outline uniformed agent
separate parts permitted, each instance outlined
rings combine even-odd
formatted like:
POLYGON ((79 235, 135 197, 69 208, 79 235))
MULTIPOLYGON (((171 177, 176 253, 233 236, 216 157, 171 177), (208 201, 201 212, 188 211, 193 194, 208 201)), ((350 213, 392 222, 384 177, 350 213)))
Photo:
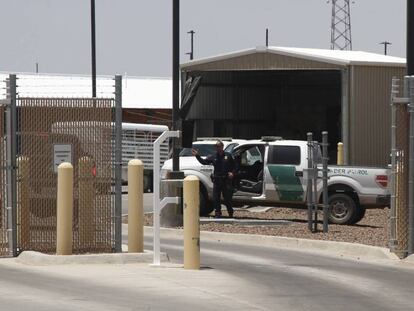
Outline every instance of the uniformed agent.
POLYGON ((231 204, 233 193, 233 180, 235 173, 235 162, 231 154, 224 151, 224 145, 222 141, 218 140, 215 145, 216 149, 216 153, 208 156, 204 159, 200 157, 198 150, 192 148, 192 153, 201 164, 206 165, 214 165, 214 171, 212 175, 213 187, 213 198, 216 218, 220 218, 222 216, 221 211, 221 194, 223 195, 224 203, 227 209, 230 218, 233 218, 233 209, 231 204))

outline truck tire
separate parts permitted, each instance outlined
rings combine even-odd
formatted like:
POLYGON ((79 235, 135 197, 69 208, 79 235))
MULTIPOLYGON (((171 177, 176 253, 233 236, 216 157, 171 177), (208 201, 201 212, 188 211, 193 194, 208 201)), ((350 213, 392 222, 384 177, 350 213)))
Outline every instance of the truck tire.
POLYGON ((206 192, 206 191, 202 185, 200 185, 200 189, 199 193, 200 197, 200 216, 208 216, 214 209, 214 207, 212 203, 208 200, 208 196, 206 192))
POLYGON ((357 210, 355 201, 349 196, 345 194, 341 193, 337 193, 330 196, 328 200, 329 204, 329 221, 334 224, 341 224, 339 225, 351 224, 356 217, 357 210))
POLYGON ((358 206, 356 210, 355 216, 353 220, 352 218, 351 224, 356 224, 364 218, 366 211, 366 209, 364 207, 358 206))

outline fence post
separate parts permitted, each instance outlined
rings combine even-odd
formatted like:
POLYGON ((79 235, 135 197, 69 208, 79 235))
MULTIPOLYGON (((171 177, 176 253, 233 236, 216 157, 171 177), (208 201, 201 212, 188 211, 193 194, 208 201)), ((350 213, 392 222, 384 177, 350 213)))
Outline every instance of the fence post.
POLYGON ((94 204, 95 194, 95 188, 93 172, 94 164, 91 158, 86 156, 78 159, 78 186, 79 196, 78 200, 79 216, 79 237, 82 247, 86 247, 90 246, 94 239, 94 235, 96 231, 96 225, 94 204))
POLYGON ((313 167, 312 152, 312 147, 313 135, 311 132, 307 133, 308 159, 307 181, 307 197, 308 219, 308 227, 309 231, 312 231, 312 207, 313 197, 312 192, 313 194, 312 188, 313 188, 311 176, 313 167))
POLYGON ((21 155, 17 160, 17 168, 18 166, 17 175, 17 192, 19 205, 18 214, 18 219, 20 219, 20 226, 18 234, 19 246, 21 249, 25 249, 30 243, 30 217, 28 191, 29 165, 29 159, 21 155))
POLYGON ((323 172, 323 232, 326 233, 328 232, 328 215, 329 211, 328 198, 328 163, 329 159, 328 154, 328 132, 324 131, 323 133, 322 131, 322 150, 323 172))
POLYGON ((115 251, 119 253, 122 252, 122 179, 122 112, 122 76, 116 74, 115 79, 115 213, 114 218, 115 226, 115 251))
POLYGON ((135 252, 140 253, 144 251, 143 238, 144 233, 143 226, 143 219, 144 215, 143 210, 143 162, 135 159, 136 160, 130 160, 128 164, 128 252, 133 253, 135 252))
POLYGON ((200 269, 200 238, 199 215, 199 179, 195 176, 189 176, 184 179, 183 186, 184 212, 184 269, 191 269, 196 270, 200 269))
POLYGON ((17 108, 17 88, 16 81, 17 79, 15 74, 10 74, 8 81, 8 94, 7 96, 11 101, 6 113, 6 152, 7 172, 6 176, 7 192, 6 198, 8 239, 8 245, 9 251, 13 256, 17 256, 17 211, 16 166, 16 145, 17 141, 16 136, 17 108))
POLYGON ((57 246, 56 244, 57 255, 72 255, 73 233, 72 225, 73 223, 73 166, 69 163, 63 163, 58 166, 57 199, 57 246))

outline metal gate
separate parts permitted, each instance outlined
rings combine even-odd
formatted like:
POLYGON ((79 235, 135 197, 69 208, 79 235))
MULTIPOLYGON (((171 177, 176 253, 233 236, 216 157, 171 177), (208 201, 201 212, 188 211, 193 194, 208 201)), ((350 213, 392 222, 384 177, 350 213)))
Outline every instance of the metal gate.
POLYGON ((113 219, 111 183, 113 179, 112 161, 113 157, 112 135, 113 129, 112 117, 113 99, 17 98, 17 126, 18 206, 18 245, 21 250, 34 250, 44 252, 55 252, 56 238, 57 164, 62 161, 70 161, 74 168, 74 245, 74 252, 80 253, 89 252, 111 252, 113 247, 113 219))
MULTIPOLYGON (((398 79, 393 79, 392 88, 392 105, 391 110, 392 114, 391 153, 391 192, 390 231, 390 249, 397 255, 402 258, 407 256, 409 237, 408 233, 409 225, 409 210, 408 206, 409 192, 409 129, 410 125, 409 102, 408 97, 400 98, 396 96, 400 93, 398 79)), ((404 96, 408 90, 408 86, 404 84, 404 96)))
MULTIPOLYGON (((122 80, 117 76, 114 90, 113 79, 109 79, 110 96, 105 98, 62 98, 28 97, 28 92, 20 86, 14 74, 8 79, 0 82, 0 164, 2 168, 0 172, 0 256, 14 256, 25 250, 33 250, 53 254, 56 250, 57 173, 57 166, 62 162, 71 162, 74 168, 73 253, 95 253, 121 251, 121 120, 122 108, 121 100, 122 80)), ((36 82, 32 89, 38 90, 40 84, 36 82)))
POLYGON ((5 103, 0 105, 0 164, 2 168, 0 171, 0 256, 5 256, 10 255, 10 249, 8 235, 8 215, 6 207, 6 166, 7 168, 6 159, 6 144, 5 127, 6 107, 5 103))

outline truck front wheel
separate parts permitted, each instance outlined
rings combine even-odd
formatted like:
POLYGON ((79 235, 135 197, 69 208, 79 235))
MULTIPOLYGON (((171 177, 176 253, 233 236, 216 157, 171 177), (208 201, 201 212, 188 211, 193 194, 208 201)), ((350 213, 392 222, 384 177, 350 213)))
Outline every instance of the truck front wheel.
POLYGON ((341 193, 337 193, 330 196, 328 202, 329 200, 329 221, 334 224, 340 224, 342 225, 347 224, 351 224, 354 219, 355 219, 356 215, 356 205, 353 199, 349 196, 345 194, 341 193))
POLYGON ((199 193, 200 197, 200 216, 208 216, 214 209, 214 207, 212 203, 208 200, 208 196, 206 191, 200 183, 200 189, 199 193))

